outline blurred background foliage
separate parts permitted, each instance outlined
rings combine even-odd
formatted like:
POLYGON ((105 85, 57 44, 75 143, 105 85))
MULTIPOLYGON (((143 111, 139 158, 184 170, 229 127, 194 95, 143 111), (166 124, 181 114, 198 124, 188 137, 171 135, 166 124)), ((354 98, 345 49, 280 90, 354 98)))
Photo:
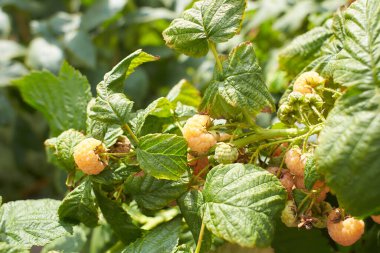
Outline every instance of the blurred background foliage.
MULTIPOLYGON (((34 70, 46 69, 54 73, 58 71, 63 61, 68 62, 83 73, 94 87, 117 62, 135 50, 140 48, 149 53, 161 57, 160 61, 142 66, 129 78, 125 86, 125 91, 135 103, 135 109, 141 109, 158 96, 163 95, 184 77, 202 90, 211 78, 213 67, 213 61, 211 56, 199 59, 190 58, 178 54, 166 47, 161 34, 171 21, 192 5, 194 1, 187 0, 25 0, 0 0, 0 187, 0 193, 6 201, 20 199, 50 197, 61 199, 66 191, 65 182, 65 173, 47 163, 43 142, 48 136, 48 127, 42 116, 23 102, 16 88, 12 86, 12 81, 34 70)), ((249 40, 254 43, 259 61, 264 70, 268 86, 275 97, 279 98, 288 85, 289 80, 285 73, 278 69, 278 52, 293 38, 311 28, 321 25, 342 5, 346 4, 347 0, 258 0, 249 2, 245 19, 240 35, 219 47, 220 52, 226 52, 239 42, 249 40)), ((97 231, 101 234, 106 232, 97 231)))

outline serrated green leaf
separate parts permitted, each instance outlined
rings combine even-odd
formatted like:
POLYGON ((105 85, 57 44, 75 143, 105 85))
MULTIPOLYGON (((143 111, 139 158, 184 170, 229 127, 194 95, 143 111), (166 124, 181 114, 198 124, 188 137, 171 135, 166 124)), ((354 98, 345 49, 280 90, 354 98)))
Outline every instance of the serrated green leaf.
POLYGON ((42 246, 61 236, 67 235, 72 232, 72 227, 59 220, 57 212, 60 202, 60 201, 49 199, 42 199, 38 200, 30 200, 9 202, 1 206, 0 211, 0 241, 13 245, 21 246, 26 248, 30 248, 34 245, 38 246, 42 246))
POLYGON ((137 159, 140 164, 141 168, 149 174, 158 179, 177 180, 182 176, 187 169, 187 159, 186 161, 187 144, 184 138, 176 135, 168 134, 152 134, 141 137, 139 140, 139 147, 136 149, 137 159))
POLYGON ((270 245, 274 234, 274 224, 285 204, 287 197, 286 192, 277 178, 265 170, 250 164, 241 164, 237 163, 228 165, 219 165, 215 167, 208 173, 203 193, 205 203, 202 205, 201 210, 203 221, 211 232, 220 237, 230 242, 238 244, 245 247, 265 247, 270 245))
POLYGON ((355 216, 367 216, 377 211, 380 211, 380 190, 376 178, 380 177, 380 172, 379 168, 380 160, 380 94, 378 90, 367 90, 367 91, 352 89, 343 96, 338 102, 327 118, 326 125, 319 138, 320 144, 316 151, 316 159, 318 170, 325 178, 328 185, 337 196, 340 205, 349 213, 355 216))
POLYGON ((186 191, 188 187, 189 179, 185 177, 178 181, 164 180, 160 180, 148 175, 139 176, 131 175, 125 182, 125 190, 132 196, 139 206, 149 210, 158 210, 163 208, 173 201, 174 201, 186 191))
POLYGON ((100 140, 108 147, 112 146, 123 133, 121 126, 113 124, 108 124, 107 122, 99 121, 88 116, 91 114, 91 109, 92 107, 95 103, 95 99, 93 99, 88 103, 87 110, 87 116, 86 125, 87 133, 96 139, 100 140))
POLYGON ((167 223, 161 225, 155 228, 149 232, 143 237, 138 239, 133 243, 126 247, 121 253, 171 253, 177 245, 179 237, 181 226, 181 220, 177 218, 167 223))
POLYGON ((65 236, 58 238, 45 246, 44 247, 41 252, 42 253, 52 253, 52 251, 65 253, 67 252, 74 253, 78 253, 83 252, 82 250, 87 240, 87 236, 85 231, 82 227, 78 226, 74 226, 76 227, 73 227, 73 233, 74 234, 65 236))
POLYGON ((235 35, 240 29, 241 24, 246 4, 246 0, 206 0, 196 2, 192 8, 184 12, 181 17, 174 20, 167 29, 163 32, 163 36, 168 46, 173 48, 186 55, 198 57, 206 55, 208 51, 208 41, 219 43, 227 41, 235 35))
POLYGON ((86 78, 65 62, 61 68, 59 75, 56 76, 46 71, 34 72, 14 82, 20 90, 23 99, 30 105, 42 113, 48 121, 52 135, 55 136, 64 131, 72 128, 81 131, 85 131, 86 111, 87 104, 91 98, 90 86, 86 78))
POLYGON ((174 104, 177 104, 177 102, 180 102, 181 104, 190 106, 197 107, 200 105, 201 99, 200 92, 190 83, 187 80, 183 79, 171 89, 166 98, 174 104))
POLYGON ((4 242, 0 242, 0 253, 26 253, 31 252, 26 249, 22 247, 15 245, 10 245, 4 242))
POLYGON ((62 133, 56 138, 55 139, 55 151, 54 155, 56 156, 58 165, 66 170, 66 171, 71 172, 75 170, 75 162, 73 157, 74 147, 82 141, 85 137, 82 133, 77 131, 73 129, 70 129, 62 133))
POLYGON ((317 27, 297 37, 288 45, 280 52, 279 59, 280 68, 287 71, 291 76, 296 76, 310 63, 315 59, 322 46, 329 37, 333 34, 331 30, 325 27, 317 27))
MULTIPOLYGON (((202 224, 202 220, 199 211, 204 202, 202 192, 195 190, 190 190, 181 196, 177 201, 183 216, 192 233, 195 244, 197 244, 202 224)), ((210 250, 212 242, 212 235, 206 228, 204 233, 200 252, 207 252, 210 250)))
POLYGON ((321 175, 318 172, 316 166, 315 158, 313 157, 308 157, 306 163, 304 173, 304 182, 306 189, 311 190, 316 182, 317 181, 320 179, 321 179, 321 175))
POLYGON ((116 185, 121 183, 125 180, 133 173, 140 171, 139 167, 135 166, 128 166, 124 163, 120 161, 113 161, 111 160, 108 165, 109 169, 105 170, 103 170, 100 174, 96 175, 91 175, 91 181, 99 184, 108 185, 116 185))
MULTIPOLYGON (((108 89, 115 93, 122 93, 124 89, 124 81, 129 75, 133 73, 135 68, 144 63, 149 62, 155 61, 160 58, 146 53, 139 49, 129 55, 121 61, 115 66, 113 68, 110 72, 106 73, 104 77, 104 86, 108 89)), ((98 92, 98 96, 105 97, 105 95, 98 92)))
POLYGON ((206 112, 215 118, 235 118, 245 111, 253 114, 257 113, 266 106, 273 108, 273 100, 265 83, 261 68, 258 64, 252 44, 248 42, 244 42, 234 48, 227 60, 223 62, 223 73, 220 73, 218 69, 215 70, 214 77, 210 85, 205 92, 199 111, 206 112))
POLYGON ((91 182, 87 179, 78 186, 65 197, 62 202, 58 210, 58 214, 61 219, 70 222, 78 223, 81 222, 89 227, 93 227, 97 225, 98 221, 98 215, 97 208, 95 204, 95 200, 91 193, 92 191, 91 182))
POLYGON ((132 220, 129 214, 116 202, 110 199, 103 194, 97 185, 94 190, 98 205, 100 208, 105 219, 120 240, 127 245, 135 240, 140 237, 141 233, 140 228, 135 225, 132 220))
POLYGON ((309 230, 303 229, 301 230, 297 228, 289 228, 285 226, 281 221, 277 223, 276 231, 273 242, 272 246, 276 253, 290 253, 288 252, 297 253, 306 253, 304 252, 313 253, 331 253, 335 252, 330 245, 328 237, 324 236, 321 231, 322 230, 314 229, 309 230))
POLYGON ((133 106, 133 102, 128 99, 125 94, 121 93, 113 93, 106 97, 97 97, 94 104, 89 108, 89 117, 99 121, 105 122, 109 124, 113 124, 124 125, 129 121, 131 117, 131 113, 133 106))
POLYGON ((168 120, 163 118, 169 118, 173 116, 172 109, 173 111, 174 107, 170 101, 167 98, 161 97, 149 104, 147 108, 139 112, 134 120, 134 127, 133 125, 134 133, 138 136, 145 135, 149 133, 162 132, 164 123, 168 123, 168 120))
POLYGON ((358 0, 349 7, 344 13, 344 21, 345 35, 343 49, 338 55, 336 61, 334 75, 334 81, 346 86, 356 86, 370 88, 380 87, 380 2, 376 0, 358 0))

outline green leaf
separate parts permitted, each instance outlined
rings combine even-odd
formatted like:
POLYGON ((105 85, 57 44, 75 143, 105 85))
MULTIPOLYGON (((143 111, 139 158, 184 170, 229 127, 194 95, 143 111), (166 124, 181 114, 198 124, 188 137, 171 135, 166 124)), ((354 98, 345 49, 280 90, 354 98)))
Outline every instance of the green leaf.
POLYGON ((258 64, 252 44, 248 42, 244 42, 237 46, 229 55, 228 59, 223 62, 223 73, 219 73, 218 69, 215 70, 214 77, 210 85, 205 92, 202 102, 200 106, 200 111, 206 112, 215 118, 235 118, 240 115, 244 111, 254 114, 258 112, 266 106, 274 107, 272 98, 265 83, 261 68, 258 64))
POLYGON ((94 190, 96 197, 98 205, 100 208, 104 217, 115 233, 120 240, 127 245, 135 240, 140 237, 141 233, 140 228, 135 225, 132 220, 128 213, 124 211, 124 209, 116 202, 110 199, 103 194, 98 187, 94 187, 94 190))
POLYGON ((92 99, 88 104, 87 109, 87 118, 86 123, 87 133, 96 139, 100 140, 108 147, 112 146, 123 133, 121 126, 113 124, 109 124, 106 122, 97 120, 90 117, 88 116, 92 113, 90 109, 94 106, 96 99, 92 99))
POLYGON ((176 103, 179 102, 185 105, 196 107, 200 106, 201 99, 200 92, 190 83, 187 80, 183 79, 171 89, 166 98, 174 104, 178 104, 176 103))
POLYGON ((167 29, 162 33, 167 45, 189 56, 199 57, 207 54, 208 50, 208 41, 219 43, 227 41, 239 32, 246 4, 246 0, 206 0, 196 2, 192 8, 184 12, 181 17, 174 20, 167 29))
POLYGON ((58 210, 58 212, 60 219, 70 222, 78 223, 81 222, 89 227, 95 227, 98 223, 98 214, 97 209, 94 198, 92 195, 92 191, 91 182, 87 179, 77 187, 66 196, 63 200, 58 210))
POLYGON ((22 247, 15 245, 10 245, 4 242, 0 242, 0 253, 26 253, 31 252, 26 249, 22 247))
POLYGON ((338 55, 336 60, 334 76, 334 81, 342 84, 346 86, 373 87, 380 87, 380 2, 376 0, 360 0, 352 4, 344 13, 344 21, 345 35, 343 49, 338 55))
POLYGON ((91 98, 90 86, 86 78, 65 62, 61 68, 59 75, 56 76, 46 71, 34 72, 14 82, 18 87, 24 100, 30 105, 42 113, 48 121, 52 135, 55 136, 62 132, 71 128, 84 131, 86 118, 86 107, 91 98))
POLYGON ((72 232, 72 227, 58 220, 57 212, 60 202, 60 201, 49 199, 42 199, 38 200, 30 200, 9 202, 1 206, 0 211, 0 241, 5 242, 11 245, 15 245, 29 248, 34 245, 38 246, 42 246, 59 237, 64 236, 72 232))
POLYGON ((264 247, 269 246, 273 238, 275 221, 284 207, 287 196, 286 192, 277 178, 265 170, 250 164, 241 164, 237 163, 228 165, 219 165, 215 167, 208 173, 203 192, 204 200, 201 210, 203 221, 208 229, 215 235, 233 243, 236 243, 244 247, 264 247))
POLYGON ((139 147, 136 149, 137 159, 140 164, 141 168, 149 174, 158 179, 178 180, 184 173, 187 169, 187 161, 186 157, 187 145, 185 138, 170 134, 151 134, 141 137, 139 140, 139 147))
POLYGON ((75 162, 73 157, 74 147, 78 144, 83 140, 85 139, 85 137, 82 133, 77 131, 73 129, 69 129, 61 134, 56 138, 55 139, 55 151, 54 155, 56 156, 57 160, 59 166, 63 168, 68 172, 70 172, 74 171, 76 167, 75 162))
POLYGON ((89 108, 89 117, 99 121, 105 122, 109 124, 113 124, 124 125, 129 121, 131 117, 131 113, 133 105, 133 102, 128 99, 123 93, 115 93, 105 97, 97 97, 94 104, 89 108))
POLYGON ((65 48, 69 53, 72 57, 75 63, 75 66, 90 68, 94 68, 96 63, 96 50, 89 35, 85 32, 80 30, 75 30, 64 34, 64 44, 65 48))
POLYGON ((138 239, 133 243, 126 247, 121 253, 172 253, 178 242, 181 228, 181 220, 177 218, 167 223, 161 225, 148 232, 144 237, 138 239))
POLYGON ((60 252, 80 253, 84 247, 87 240, 87 236, 85 231, 82 227, 78 226, 74 226, 76 227, 73 227, 73 233, 74 234, 65 236, 58 238, 45 246, 44 247, 41 252, 42 253, 48 253, 53 251, 60 252))
MULTIPOLYGON (((129 55, 121 61, 109 72, 105 74, 104 79, 104 86, 112 91, 116 93, 122 93, 124 89, 124 81, 129 75, 133 73, 135 68, 144 63, 149 62, 155 61, 159 59, 159 57, 153 56, 144 52, 140 49, 129 55)), ((106 96, 98 91, 98 96, 105 97, 106 96)))
POLYGON ((83 14, 81 26, 84 30, 91 30, 101 25, 105 21, 109 20, 113 17, 124 8, 128 1, 129 0, 96 0, 87 11, 83 14))
POLYGON ((124 163, 121 161, 116 161, 110 160, 108 166, 109 169, 103 170, 100 174, 96 175, 91 175, 91 181, 99 184, 108 185, 118 185, 124 182, 132 173, 135 173, 142 170, 137 166, 128 166, 124 163))
POLYGON ((312 156, 310 157, 308 157, 306 163, 304 173, 304 181, 306 189, 311 190, 315 183, 320 179, 321 179, 321 175, 318 172, 316 166, 315 158, 312 156))
POLYGON ((163 208, 183 194, 188 188, 189 178, 185 177, 178 181, 164 180, 160 180, 148 175, 139 176, 131 175, 125 182, 125 190, 132 196, 139 206, 149 210, 158 210, 163 208))
POLYGON ((304 252, 313 253, 331 253, 335 252, 330 245, 328 237, 326 237, 323 235, 321 230, 315 229, 308 230, 304 229, 301 230, 297 228, 289 228, 287 227, 279 221, 277 224, 276 231, 273 242, 272 246, 276 253, 290 253, 288 252, 297 253, 306 253, 304 252))
MULTIPOLYGON (((197 244, 202 224, 202 220, 199 211, 204 202, 202 192, 195 190, 190 190, 181 196, 177 201, 180 208, 182 214, 186 222, 189 227, 194 239, 195 244, 197 244)), ((207 252, 210 250, 212 243, 212 234, 205 228, 200 252, 207 252)))
POLYGON ((162 132, 163 128, 163 124, 167 123, 167 120, 161 120, 158 118, 168 118, 173 116, 172 111, 174 109, 172 103, 166 98, 162 97, 157 99, 150 104, 149 104, 147 108, 139 112, 138 113, 134 121, 134 133, 139 136, 157 131, 158 132, 162 132))
POLYGON ((306 66, 314 60, 319 52, 322 46, 328 38, 332 36, 332 31, 325 27, 317 27, 297 37, 288 45, 282 50, 279 56, 279 60, 280 68, 285 70, 292 76, 297 76, 303 69, 306 66))
POLYGON ((347 213, 356 216, 367 216, 377 211, 380 211, 380 190, 376 178, 380 178, 380 172, 379 168, 380 160, 380 94, 378 90, 366 90, 350 89, 338 102, 327 118, 326 125, 319 138, 320 144, 316 151, 316 161, 319 172, 325 177, 327 184, 336 195, 341 207, 346 209, 347 213))

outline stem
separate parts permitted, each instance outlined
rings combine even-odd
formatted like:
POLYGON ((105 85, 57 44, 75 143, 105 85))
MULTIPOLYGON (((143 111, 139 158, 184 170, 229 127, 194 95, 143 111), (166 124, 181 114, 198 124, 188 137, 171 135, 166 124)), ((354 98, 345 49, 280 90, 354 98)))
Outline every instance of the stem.
POLYGON ((123 126, 123 130, 124 128, 129 134, 135 142, 137 144, 139 143, 138 139, 134 133, 132 131, 128 124, 126 124, 123 126))
POLYGON ((244 137, 234 141, 233 143, 236 147, 240 148, 245 146, 246 145, 263 140, 276 138, 285 137, 292 137, 300 135, 302 135, 308 132, 308 129, 306 128, 301 129, 297 128, 290 128, 288 129, 266 129, 257 131, 257 133, 246 137, 244 137))
POLYGON ((325 118, 319 111, 315 106, 313 106, 311 107, 315 114, 317 114, 317 115, 320 119, 323 123, 324 122, 327 120, 325 118))
POLYGON ((205 228, 205 223, 202 222, 202 223, 199 236, 196 249, 195 252, 195 253, 199 253, 200 252, 203 239, 205 228))
POLYGON ((211 41, 208 41, 209 47, 211 51, 212 52, 216 62, 216 64, 220 73, 224 72, 223 71, 223 67, 217 52, 215 44, 211 41))

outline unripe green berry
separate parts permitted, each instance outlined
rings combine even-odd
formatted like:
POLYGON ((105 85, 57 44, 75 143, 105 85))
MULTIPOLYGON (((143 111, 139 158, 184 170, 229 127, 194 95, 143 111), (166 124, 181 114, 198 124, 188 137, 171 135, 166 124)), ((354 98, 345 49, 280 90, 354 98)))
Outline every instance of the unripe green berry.
POLYGON ((299 105, 304 103, 305 97, 302 93, 295 91, 294 91, 290 93, 288 97, 288 103, 290 106, 299 105))
POLYGON ((221 142, 222 143, 218 143, 215 149, 215 155, 214 157, 217 162, 221 164, 229 164, 234 162, 237 160, 239 153, 237 148, 231 144, 229 144, 221 142))
POLYGON ((281 219, 284 224, 288 227, 297 227, 298 223, 297 212, 297 208, 293 200, 288 200, 290 201, 287 201, 286 205, 281 214, 281 219))
POLYGON ((305 97, 305 103, 309 105, 310 106, 314 106, 318 109, 321 109, 324 103, 322 98, 317 94, 306 94, 305 97))
POLYGON ((280 106, 278 110, 277 115, 280 121, 286 124, 293 125, 296 121, 296 116, 295 118, 293 107, 291 106, 286 102, 280 106))

